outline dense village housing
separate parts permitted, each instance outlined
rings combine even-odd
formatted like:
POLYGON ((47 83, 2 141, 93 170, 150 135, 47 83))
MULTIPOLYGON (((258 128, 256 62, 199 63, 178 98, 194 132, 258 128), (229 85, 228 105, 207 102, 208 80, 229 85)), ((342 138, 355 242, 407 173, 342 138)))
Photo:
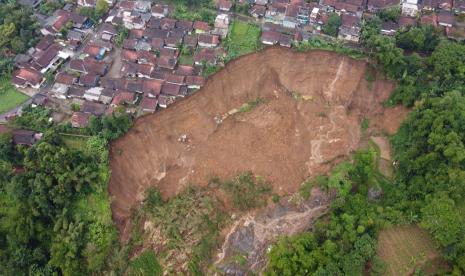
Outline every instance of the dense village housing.
MULTIPOLYGON (((85 127, 90 115, 97 116, 111 113, 114 108, 124 105, 130 113, 153 113, 159 108, 164 108, 200 88, 205 82, 205 67, 222 65, 228 54, 222 43, 227 37, 233 20, 241 20, 232 9, 237 6, 246 6, 248 10, 248 22, 260 25, 262 45, 277 45, 289 48, 296 42, 317 37, 333 40, 337 39, 356 46, 359 41, 363 21, 379 11, 398 8, 402 14, 397 21, 383 22, 381 33, 388 36, 394 35, 397 30, 410 26, 428 24, 441 27, 450 38, 460 39, 463 28, 456 20, 457 15, 465 12, 465 2, 460 0, 352 0, 322 0, 318 2, 308 2, 301 0, 262 0, 238 1, 220 0, 216 2, 216 18, 213 22, 178 20, 172 17, 174 6, 142 0, 134 1, 107 1, 110 8, 106 15, 98 22, 78 13, 78 9, 84 7, 96 8, 96 0, 78 0, 77 5, 69 4, 40 20, 42 37, 37 45, 26 52, 16 56, 12 83, 19 89, 32 90, 67 103, 82 106, 81 110, 72 115, 72 126, 85 127), (333 14, 340 18, 336 38, 326 35, 323 30, 333 14), (185 53, 190 53, 191 57, 186 57, 185 53)), ((33 1, 24 1, 24 5, 37 7, 38 3, 33 1)))

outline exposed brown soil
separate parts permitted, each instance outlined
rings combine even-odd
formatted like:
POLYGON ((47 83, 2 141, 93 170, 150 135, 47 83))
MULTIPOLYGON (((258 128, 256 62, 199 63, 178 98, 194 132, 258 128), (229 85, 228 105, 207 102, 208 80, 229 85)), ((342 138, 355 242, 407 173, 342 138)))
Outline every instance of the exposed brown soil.
POLYGON ((138 119, 132 129, 123 137, 113 143, 111 151, 111 176, 109 191, 114 200, 112 204, 113 217, 120 231, 120 236, 123 241, 128 239, 130 228, 130 210, 142 200, 146 188, 152 185, 157 186, 165 197, 174 196, 189 184, 204 185, 214 176, 227 179, 247 170, 252 170, 254 174, 263 176, 272 183, 275 193, 286 194, 295 192, 302 181, 310 176, 327 172, 333 163, 348 155, 360 145, 360 124, 363 117, 373 119, 378 128, 390 132, 395 131, 401 121, 400 111, 391 112, 384 109, 380 103, 386 100, 395 84, 380 78, 373 82, 369 90, 365 77, 366 63, 330 52, 318 51, 299 53, 280 48, 269 48, 261 52, 245 56, 231 62, 222 70, 209 79, 204 87, 194 95, 160 112, 138 119), (262 98, 264 102, 247 112, 236 112, 245 102, 262 98), (188 139, 179 139, 185 134, 188 139), (390 119, 385 116, 392 116, 395 120, 390 119))

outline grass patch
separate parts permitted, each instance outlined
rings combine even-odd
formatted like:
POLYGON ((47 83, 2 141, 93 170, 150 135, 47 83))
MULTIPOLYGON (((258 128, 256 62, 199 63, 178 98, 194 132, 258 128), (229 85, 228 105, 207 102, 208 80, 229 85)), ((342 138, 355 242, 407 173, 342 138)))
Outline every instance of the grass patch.
POLYGON ((254 100, 252 100, 246 103, 239 108, 239 112, 244 113, 244 112, 248 112, 252 110, 258 105, 265 102, 264 101, 262 98, 258 98, 254 100))
POLYGON ((1 114, 10 110, 27 100, 29 98, 28 96, 23 94, 17 90, 15 88, 10 82, 11 81, 7 78, 4 78, 0 79, 0 114, 1 114))
POLYGON ((261 46, 259 39, 260 38, 261 30, 258 26, 235 20, 233 23, 225 43, 230 59, 232 59, 245 54, 259 50, 261 46))
POLYGON ((68 135, 64 135, 60 136, 62 137, 64 144, 70 148, 78 150, 84 150, 86 147, 86 145, 88 138, 84 137, 80 137, 68 135))
MULTIPOLYGON (((382 230, 379 235, 378 251, 378 255, 387 265, 386 275, 409 275, 419 268, 427 267, 430 262, 437 262, 441 257, 435 246, 434 241, 427 231, 413 225, 406 226, 397 226, 382 230)), ((441 266, 437 266, 436 272, 440 274, 441 266)))
POLYGON ((338 42, 320 39, 321 38, 313 38, 309 40, 301 42, 295 44, 295 48, 299 51, 303 52, 317 49, 333 51, 350 57, 356 59, 366 59, 367 55, 363 51, 347 47, 342 42, 338 42))
POLYGON ((267 202, 267 199, 271 192, 272 188, 270 184, 260 177, 255 177, 250 171, 241 174, 235 178, 229 181, 222 183, 221 186, 230 196, 234 207, 242 211, 265 206, 267 202))
POLYGON ((131 275, 138 275, 142 276, 149 275, 163 275, 162 269, 156 257, 154 252, 151 250, 145 250, 142 254, 130 262, 130 267, 129 265, 130 270, 128 274, 131 275))
POLYGON ((179 63, 182 65, 193 65, 194 63, 194 59, 193 55, 190 55, 182 54, 179 59, 179 63))

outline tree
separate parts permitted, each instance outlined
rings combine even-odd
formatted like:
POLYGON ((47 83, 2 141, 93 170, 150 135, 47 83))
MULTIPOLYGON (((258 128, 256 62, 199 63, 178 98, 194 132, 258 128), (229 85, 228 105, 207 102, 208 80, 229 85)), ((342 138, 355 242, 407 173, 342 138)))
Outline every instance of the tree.
POLYGON ((465 227, 463 226, 465 222, 455 206, 455 202, 444 193, 440 193, 427 199, 427 205, 421 210, 422 214, 422 226, 431 231, 433 235, 442 247, 447 247, 456 244, 465 237, 465 227))
POLYGON ((107 12, 109 7, 108 6, 108 2, 105 0, 97 0, 95 9, 95 13, 97 17, 101 17, 103 15, 107 12))
POLYGON ((328 20, 327 24, 323 26, 323 32, 328 35, 336 37, 338 32, 338 30, 341 24, 341 19, 339 15, 335 13, 331 13, 328 18, 328 20))
POLYGON ((417 51, 428 52, 432 52, 439 43, 440 39, 439 33, 437 31, 432 25, 423 25, 419 27, 411 26, 407 30, 396 33, 396 42, 398 46, 404 49, 417 51))

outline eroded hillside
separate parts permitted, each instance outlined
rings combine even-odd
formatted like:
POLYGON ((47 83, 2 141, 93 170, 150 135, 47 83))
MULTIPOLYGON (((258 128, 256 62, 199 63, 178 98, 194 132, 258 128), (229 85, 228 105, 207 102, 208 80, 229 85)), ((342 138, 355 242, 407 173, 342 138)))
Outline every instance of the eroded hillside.
POLYGON ((279 48, 270 48, 261 52, 245 56, 231 62, 222 70, 209 79, 205 86, 194 95, 160 112, 138 119, 133 128, 124 136, 112 144, 111 157, 111 176, 109 191, 114 200, 112 204, 113 217, 120 231, 121 240, 127 240, 130 230, 130 210, 142 200, 146 188, 152 185, 157 186, 164 196, 169 197, 183 190, 188 184, 205 185, 212 177, 230 178, 243 171, 250 170, 270 181, 275 193, 286 194, 295 192, 303 180, 311 176, 327 172, 333 163, 342 159, 359 146, 361 133, 361 122, 364 117, 369 118, 371 127, 393 132, 404 118, 401 108, 385 110, 382 105, 393 89, 394 84, 379 77, 370 84, 365 80, 366 63, 330 52, 318 51, 299 53, 279 48), (248 105, 243 104, 254 101, 248 105))

